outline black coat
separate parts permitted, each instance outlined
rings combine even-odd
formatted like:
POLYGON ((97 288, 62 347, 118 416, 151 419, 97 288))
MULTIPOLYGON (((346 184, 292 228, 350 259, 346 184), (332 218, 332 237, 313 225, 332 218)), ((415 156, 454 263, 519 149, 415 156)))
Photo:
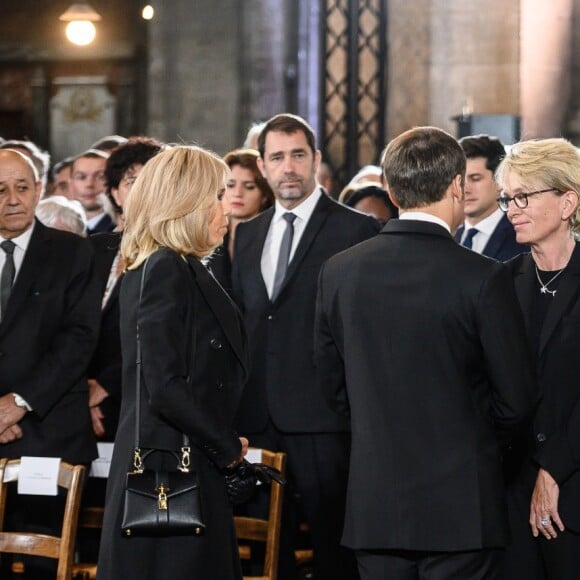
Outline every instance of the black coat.
MULTIPOLYGON (((565 527, 580 533, 580 244, 577 243, 565 272, 559 283, 556 295, 543 323, 538 354, 537 375, 541 390, 541 397, 533 422, 533 431, 530 438, 529 458, 524 468, 528 472, 521 474, 526 478, 529 498, 536 478, 538 466, 542 467, 552 475, 560 487, 558 509, 565 527)), ((528 333, 531 337, 534 298, 539 293, 533 260, 530 253, 516 258, 508 263, 513 273, 517 295, 523 311, 528 333)))
POLYGON ((246 366, 245 337, 236 307, 201 263, 193 258, 185 259, 166 248, 153 253, 147 263, 142 299, 139 294, 143 266, 124 275, 120 296, 123 363, 123 399, 107 493, 106 509, 98 568, 99 579, 124 579, 179 580, 186 577, 236 579, 241 577, 231 509, 227 500, 222 469, 240 456, 240 443, 232 425, 242 389, 246 366), (135 420, 136 336, 137 322, 140 329, 142 356, 142 377, 143 399, 141 421, 141 447, 176 450, 180 447, 182 431, 190 437, 192 444, 192 464, 199 474, 206 530, 205 537, 123 538, 120 531, 125 476, 130 466, 134 441, 135 420))
POLYGON ((93 253, 89 242, 73 234, 51 229, 37 221, 20 270, 12 290, 6 313, 0 324, 0 396, 12 391, 20 394, 33 408, 20 423, 23 433, 22 439, 0 446, 3 457, 18 458, 23 455, 58 457, 72 463, 88 463, 96 457, 96 447, 88 407, 87 368, 97 341, 100 305, 99 290, 92 281, 93 253))
POLYGON ((337 203, 323 194, 317 204, 304 231, 289 267, 285 281, 275 301, 271 303, 261 272, 261 258, 264 244, 274 213, 274 208, 270 208, 251 220, 237 225, 232 280, 234 297, 242 310, 248 331, 252 364, 251 374, 242 398, 237 424, 241 434, 263 432, 270 417, 281 431, 318 433, 348 430, 347 422, 328 407, 317 383, 313 360, 313 331, 317 280, 321 266, 329 257, 378 233, 379 226, 376 220, 337 203))
MULTIPOLYGON (((101 323, 97 347, 90 364, 88 374, 90 379, 96 379, 107 391, 110 395, 99 405, 104 416, 103 422, 106 432, 103 440, 110 441, 114 440, 118 419, 121 401, 122 364, 119 322, 119 293, 122 275, 117 281, 110 294, 107 302, 101 313, 101 323)), ((121 241, 121 234, 112 232, 94 235, 89 238, 94 248, 95 258, 94 277, 102 296, 109 278, 110 272, 121 241)))
POLYGON ((457 245, 443 226, 419 221, 390 220, 378 236, 329 260, 321 272, 318 298, 316 351, 321 383, 330 403, 351 422, 352 445, 343 543, 351 548, 444 551, 471 550, 504 546, 509 539, 501 465, 501 441, 507 441, 531 413, 537 394, 521 316, 507 266, 457 245))

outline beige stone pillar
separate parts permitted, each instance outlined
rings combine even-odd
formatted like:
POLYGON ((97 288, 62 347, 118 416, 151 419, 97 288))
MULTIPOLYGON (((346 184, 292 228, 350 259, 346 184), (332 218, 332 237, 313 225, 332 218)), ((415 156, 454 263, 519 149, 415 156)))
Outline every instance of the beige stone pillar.
POLYGON ((564 133, 565 119, 570 101, 572 52, 573 40, 573 0, 521 0, 521 63, 520 67, 521 89, 522 138, 542 138, 560 136, 564 133))
POLYGON ((429 118, 431 123, 455 134, 456 124, 450 118, 468 108, 472 114, 504 114, 517 115, 519 111, 519 9, 517 0, 481 0, 477 2, 467 2, 463 0, 431 0, 431 23, 430 52, 431 60, 429 84, 429 118))

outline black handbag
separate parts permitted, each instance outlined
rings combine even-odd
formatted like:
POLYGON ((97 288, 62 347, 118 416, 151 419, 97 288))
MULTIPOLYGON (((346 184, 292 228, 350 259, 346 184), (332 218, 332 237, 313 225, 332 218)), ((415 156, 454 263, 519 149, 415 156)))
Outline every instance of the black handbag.
MULTIPOLYGON (((202 535, 205 528, 202 516, 200 490, 197 474, 190 466, 190 450, 188 437, 183 433, 180 453, 164 450, 152 449, 141 450, 140 445, 141 367, 141 348, 138 328, 137 330, 136 414, 135 431, 135 443, 133 457, 133 471, 127 473, 124 500, 124 508, 121 529, 126 537, 137 536, 202 535), (175 456, 177 464, 175 470, 146 469, 145 460, 153 453, 163 453, 175 456)), ((144 264, 141 280, 140 300, 142 294, 146 263, 144 264)))

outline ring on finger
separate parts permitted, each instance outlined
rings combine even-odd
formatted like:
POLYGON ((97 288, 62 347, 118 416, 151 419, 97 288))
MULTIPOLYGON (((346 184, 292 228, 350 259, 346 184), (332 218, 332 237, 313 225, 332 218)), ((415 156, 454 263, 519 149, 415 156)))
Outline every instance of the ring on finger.
POLYGON ((540 519, 540 522, 543 527, 549 526, 551 523, 551 518, 547 517, 540 519))

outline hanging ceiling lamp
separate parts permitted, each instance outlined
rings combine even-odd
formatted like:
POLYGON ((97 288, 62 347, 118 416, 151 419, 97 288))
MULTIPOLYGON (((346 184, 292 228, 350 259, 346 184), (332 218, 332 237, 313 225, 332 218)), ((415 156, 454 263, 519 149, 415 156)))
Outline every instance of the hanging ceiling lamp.
POLYGON ((66 35, 70 42, 80 46, 85 46, 91 43, 94 39, 96 34, 96 30, 93 23, 101 20, 101 16, 86 2, 75 2, 58 18, 68 23, 66 30, 66 35))

